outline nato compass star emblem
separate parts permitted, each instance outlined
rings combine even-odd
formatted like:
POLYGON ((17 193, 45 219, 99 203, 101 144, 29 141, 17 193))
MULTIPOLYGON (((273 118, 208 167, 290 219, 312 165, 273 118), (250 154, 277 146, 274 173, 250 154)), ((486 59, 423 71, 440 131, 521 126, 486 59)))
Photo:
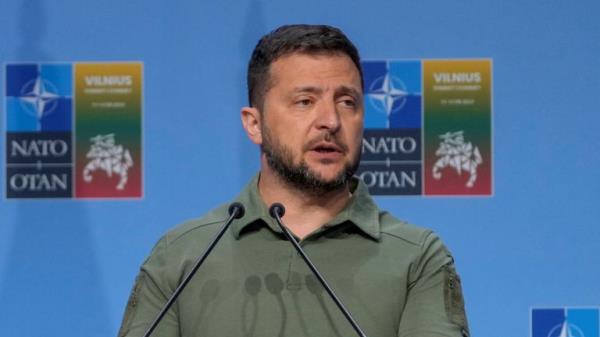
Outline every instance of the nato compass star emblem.
POLYGON ((531 337, 600 337, 600 308, 588 308, 567 307, 565 308, 532 308, 531 313, 531 337))
POLYGON ((39 76, 36 78, 31 80, 24 85, 21 90, 21 95, 19 99, 25 111, 37 119, 37 126, 38 130, 41 130, 41 121, 44 117, 53 113, 57 106, 59 97, 57 88, 49 81, 39 76))
POLYGON ((378 78, 373 81, 370 87, 368 96, 372 99, 372 103, 377 110, 386 114, 388 118, 388 128, 389 126, 389 117, 392 113, 402 109, 407 100, 408 93, 405 84, 398 78, 387 73, 386 75, 378 78))
POLYGON ((581 329, 573 324, 569 324, 566 319, 561 325, 556 326, 549 332, 548 337, 585 337, 585 335, 581 329))

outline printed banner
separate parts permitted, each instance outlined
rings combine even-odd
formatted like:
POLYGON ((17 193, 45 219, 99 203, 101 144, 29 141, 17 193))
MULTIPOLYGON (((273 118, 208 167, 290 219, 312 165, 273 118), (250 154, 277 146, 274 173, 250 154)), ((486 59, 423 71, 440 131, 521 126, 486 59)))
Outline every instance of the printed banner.
POLYGON ((113 197, 117 195, 124 197, 141 197, 142 186, 141 153, 141 139, 142 135, 141 124, 142 113, 141 98, 141 64, 134 63, 112 64, 99 64, 86 63, 75 65, 75 109, 76 149, 75 172, 75 197, 113 197))
POLYGON ((491 112, 491 65, 489 60, 424 60, 424 122, 425 157, 424 176, 426 195, 490 195, 492 187, 491 112))
POLYGON ((422 141, 421 132, 422 124, 421 65, 420 61, 367 61, 362 63, 363 74, 365 85, 365 127, 363 139, 361 162, 357 174, 367 185, 371 193, 375 195, 417 195, 422 193, 422 141))
POLYGON ((29 64, 7 64, 5 68, 6 80, 6 198, 142 198, 142 63, 33 63, 29 64))
POLYGON ((356 173, 366 183, 372 195, 490 195, 492 190, 491 113, 491 60, 382 60, 362 62, 365 90, 365 128, 362 148, 361 165, 356 173))

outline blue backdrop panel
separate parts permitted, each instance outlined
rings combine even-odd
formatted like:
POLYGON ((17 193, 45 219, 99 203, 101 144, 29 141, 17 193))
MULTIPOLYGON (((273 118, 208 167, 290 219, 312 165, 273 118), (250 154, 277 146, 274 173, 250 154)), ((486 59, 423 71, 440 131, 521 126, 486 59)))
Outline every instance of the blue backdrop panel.
MULTIPOLYGON (((239 121, 239 108, 246 103, 245 68, 252 48, 262 34, 284 23, 325 23, 339 26, 356 42, 364 59, 491 58, 494 64, 494 197, 485 198, 381 197, 378 202, 399 217, 437 230, 454 253, 463 280, 468 314, 473 336, 523 336, 529 334, 530 307, 600 306, 599 201, 600 182, 597 127, 600 123, 600 1, 587 0, 574 2, 438 1, 256 1, 31 1, 4 1, 0 13, 0 62, 140 61, 144 63, 144 199, 127 201, 35 200, 1 200, 0 210, 0 336, 115 336, 137 269, 157 239, 171 227, 232 199, 258 168, 258 151, 245 137, 239 121)), ((5 188, 5 133, 0 138, 0 187, 5 188)), ((5 118, 1 118, 1 131, 6 131, 5 118)))

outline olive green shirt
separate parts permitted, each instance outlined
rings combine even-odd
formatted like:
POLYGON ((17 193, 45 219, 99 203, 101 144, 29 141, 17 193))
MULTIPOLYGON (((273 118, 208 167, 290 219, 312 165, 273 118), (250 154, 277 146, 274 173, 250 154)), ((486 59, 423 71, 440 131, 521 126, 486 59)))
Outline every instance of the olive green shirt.
MULTIPOLYGON (((371 337, 387 337, 468 336, 460 279, 455 271, 452 257, 439 238, 433 232, 402 222, 377 208, 363 183, 353 179, 354 190, 350 202, 334 219, 299 242, 366 334, 371 337)), ((271 217, 258 192, 258 175, 237 198, 246 208, 245 217, 235 221, 153 333, 155 337, 309 336, 314 337, 341 336, 356 336, 355 332, 271 217)), ((227 206, 222 206, 200 219, 187 222, 167 233, 157 244, 142 266, 128 303, 119 336, 141 337, 159 311, 227 218, 227 206)))

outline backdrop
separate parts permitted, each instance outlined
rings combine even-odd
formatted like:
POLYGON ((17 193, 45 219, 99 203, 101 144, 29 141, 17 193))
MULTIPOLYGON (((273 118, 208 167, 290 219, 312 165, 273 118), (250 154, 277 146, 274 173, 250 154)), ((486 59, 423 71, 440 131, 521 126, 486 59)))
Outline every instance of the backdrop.
MULTIPOLYGON (((0 7, 0 62, 24 62, 139 61, 144 63, 143 132, 144 198, 139 200, 27 200, 3 199, 0 203, 0 336, 115 336, 135 275, 156 240, 171 227, 232 199, 258 169, 258 151, 245 137, 239 121, 239 108, 246 103, 245 68, 252 48, 262 34, 284 23, 326 23, 340 27, 354 40, 365 59, 484 58, 493 59, 493 121, 494 195, 490 197, 376 197, 379 204, 401 218, 438 231, 453 252, 463 280, 466 304, 473 336, 528 336, 531 307, 600 306, 600 229, 599 118, 600 96, 600 2, 594 0, 572 1, 355 1, 340 0, 268 1, 250 0, 230 1, 79 1, 3 0, 0 7)), ((5 121, 2 117, 0 184, 5 191, 5 121)))

